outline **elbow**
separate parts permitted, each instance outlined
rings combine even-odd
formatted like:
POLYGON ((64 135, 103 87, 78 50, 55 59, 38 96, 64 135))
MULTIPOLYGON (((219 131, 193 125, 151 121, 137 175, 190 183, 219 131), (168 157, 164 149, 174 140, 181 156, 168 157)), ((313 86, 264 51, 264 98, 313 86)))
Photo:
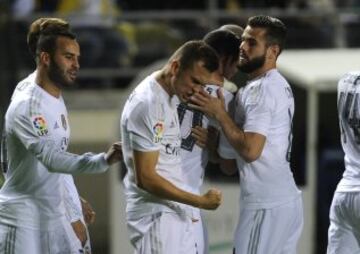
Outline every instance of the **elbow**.
POLYGON ((141 189, 146 191, 146 185, 142 182, 144 181, 140 181, 142 180, 138 178, 136 182, 137 187, 141 189))
POLYGON ((145 191, 150 192, 151 192, 151 180, 149 180, 143 177, 138 177, 136 183, 137 187, 145 191))
POLYGON ((231 176, 235 175, 237 171, 237 167, 236 162, 235 160, 224 159, 220 159, 220 169, 223 174, 227 176, 231 176))
POLYGON ((232 176, 236 174, 237 170, 238 169, 233 168, 229 169, 231 168, 227 168, 221 167, 221 171, 224 175, 228 176, 232 176))
POLYGON ((249 152, 245 154, 242 154, 241 156, 244 160, 247 163, 251 163, 255 161, 260 157, 261 153, 262 152, 249 152))
POLYGON ((244 156, 243 158, 246 163, 250 163, 254 162, 257 158, 249 156, 244 156))

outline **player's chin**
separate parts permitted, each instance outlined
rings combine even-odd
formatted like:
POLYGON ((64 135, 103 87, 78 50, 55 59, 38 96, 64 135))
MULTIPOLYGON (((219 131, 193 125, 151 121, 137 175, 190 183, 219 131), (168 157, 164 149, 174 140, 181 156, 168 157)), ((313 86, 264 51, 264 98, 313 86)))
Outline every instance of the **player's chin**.
POLYGON ((72 75, 68 78, 68 82, 72 84, 75 83, 77 76, 72 75))
POLYGON ((69 75, 66 79, 67 83, 70 85, 74 84, 76 80, 77 76, 73 75, 69 75))

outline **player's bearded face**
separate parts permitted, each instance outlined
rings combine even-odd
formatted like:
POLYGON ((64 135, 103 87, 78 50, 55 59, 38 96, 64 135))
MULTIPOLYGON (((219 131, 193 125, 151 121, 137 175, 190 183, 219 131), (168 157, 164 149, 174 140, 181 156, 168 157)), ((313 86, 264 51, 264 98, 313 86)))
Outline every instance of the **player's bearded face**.
POLYGON ((266 57, 266 52, 264 52, 264 54, 260 56, 255 57, 251 59, 243 53, 241 53, 241 57, 244 59, 247 59, 244 61, 240 61, 239 65, 238 66, 239 70, 245 73, 251 73, 262 67, 264 65, 266 57))
POLYGON ((49 77, 51 81, 55 83, 55 85, 61 88, 62 87, 66 87, 71 85, 74 83, 74 79, 70 78, 66 76, 67 71, 63 67, 58 64, 54 58, 55 57, 51 57, 50 59, 49 72, 49 77))

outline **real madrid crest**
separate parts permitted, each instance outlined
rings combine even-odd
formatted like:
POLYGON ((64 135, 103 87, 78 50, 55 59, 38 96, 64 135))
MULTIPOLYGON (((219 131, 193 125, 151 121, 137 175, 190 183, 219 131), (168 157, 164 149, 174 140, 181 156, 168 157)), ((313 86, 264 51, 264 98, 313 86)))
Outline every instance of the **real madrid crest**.
POLYGON ((66 118, 64 114, 61 114, 61 119, 62 127, 65 129, 63 130, 67 130, 67 123, 66 118))

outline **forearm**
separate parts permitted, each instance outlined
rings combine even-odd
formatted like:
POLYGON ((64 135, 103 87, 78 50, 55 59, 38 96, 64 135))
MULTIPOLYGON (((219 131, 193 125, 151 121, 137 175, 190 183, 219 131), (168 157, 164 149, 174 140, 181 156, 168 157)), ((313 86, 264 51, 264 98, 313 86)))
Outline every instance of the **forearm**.
POLYGON ((104 154, 96 154, 86 153, 82 155, 78 155, 62 151, 56 147, 52 141, 49 140, 41 142, 35 143, 30 145, 28 149, 32 151, 39 161, 41 161, 46 168, 51 172, 55 172, 72 174, 79 173, 98 173, 105 172, 109 167, 104 157, 104 154))
POLYGON ((217 115, 216 117, 219 122, 223 132, 228 141, 231 145, 241 157, 246 158, 248 153, 249 153, 249 147, 246 142, 246 138, 245 133, 242 129, 240 129, 225 111, 217 115))
POLYGON ((147 179, 142 179, 141 184, 138 184, 140 188, 141 188, 156 196, 160 198, 169 200, 201 208, 202 206, 202 197, 198 195, 193 194, 189 192, 184 191, 177 187, 172 183, 158 174, 155 174, 150 177, 145 178, 147 179))

